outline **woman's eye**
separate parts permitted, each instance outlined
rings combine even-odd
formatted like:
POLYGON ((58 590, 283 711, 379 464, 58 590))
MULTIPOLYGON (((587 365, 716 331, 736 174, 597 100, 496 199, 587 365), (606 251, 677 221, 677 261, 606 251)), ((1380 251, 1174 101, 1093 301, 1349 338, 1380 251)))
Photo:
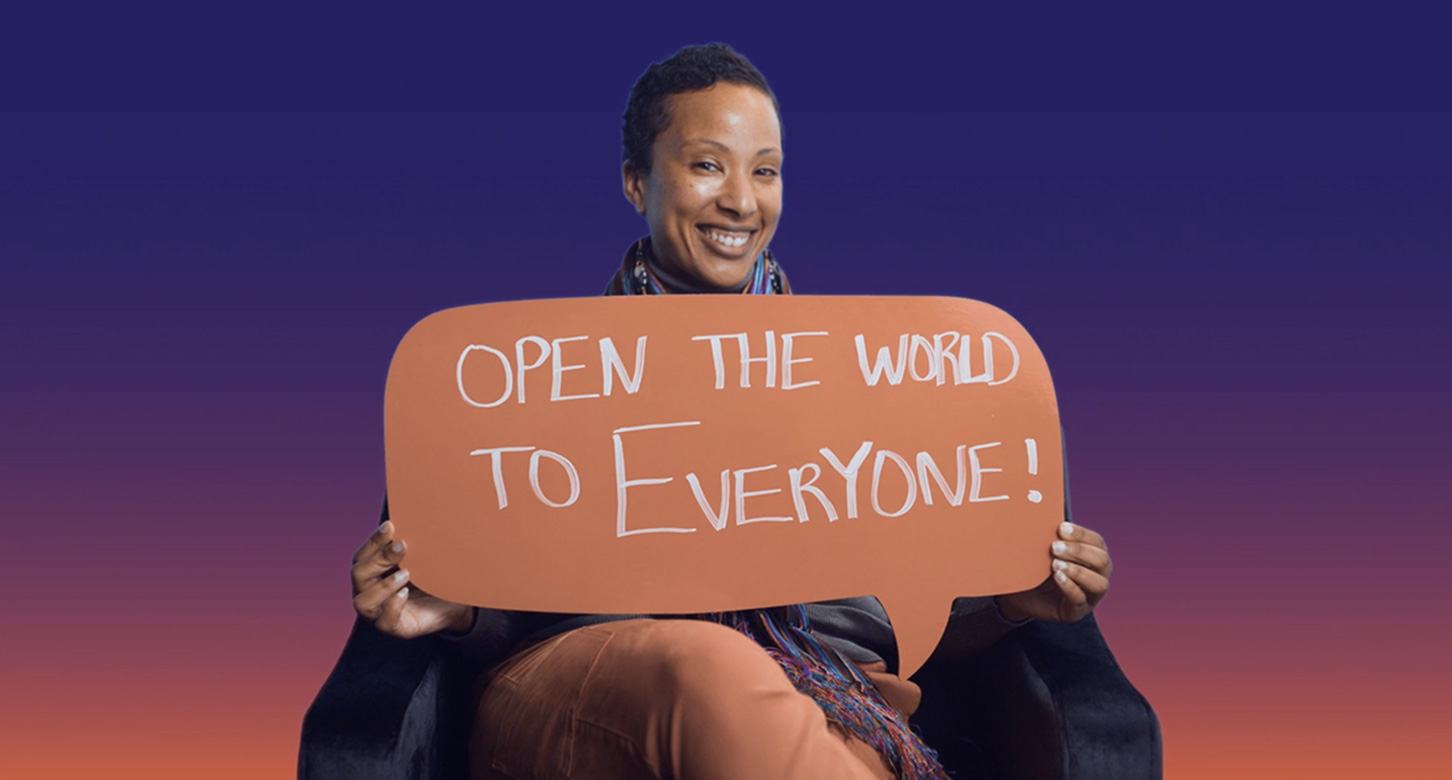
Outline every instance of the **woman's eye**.
POLYGON ((720 168, 711 162, 699 162, 694 164, 695 167, 702 170, 711 171, 718 171, 720 168))
POLYGON ((756 172, 760 175, 770 176, 774 177, 779 175, 779 173, 776 169, 770 168, 759 168, 756 172))

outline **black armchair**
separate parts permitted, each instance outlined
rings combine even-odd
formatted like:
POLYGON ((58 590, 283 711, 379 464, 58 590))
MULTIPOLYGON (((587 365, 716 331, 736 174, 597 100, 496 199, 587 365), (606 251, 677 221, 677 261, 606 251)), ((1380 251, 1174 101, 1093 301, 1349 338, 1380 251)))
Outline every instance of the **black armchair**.
MULTIPOLYGON (((913 677, 924 689, 923 704, 913 720, 950 770, 963 778, 1156 780, 1162 776, 1161 734, 1155 712, 1122 674, 1091 615, 1074 624, 1030 622, 967 664, 926 666, 913 677)), ((432 638, 401 640, 386 636, 359 619, 336 666, 304 718, 299 763, 301 780, 460 780, 468 777, 466 747, 473 714, 473 680, 478 671, 432 638)))

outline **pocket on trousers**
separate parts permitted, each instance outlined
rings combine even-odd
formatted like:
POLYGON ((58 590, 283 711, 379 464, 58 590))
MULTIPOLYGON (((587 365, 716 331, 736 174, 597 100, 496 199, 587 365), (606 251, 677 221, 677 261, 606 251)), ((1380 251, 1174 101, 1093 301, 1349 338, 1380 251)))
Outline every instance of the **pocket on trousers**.
POLYGON ((494 769, 512 777, 545 780, 568 777, 572 774, 575 719, 582 691, 604 648, 613 636, 611 632, 585 627, 576 629, 528 650, 513 662, 506 661, 486 692, 480 715, 493 721, 496 735, 491 763, 494 769))

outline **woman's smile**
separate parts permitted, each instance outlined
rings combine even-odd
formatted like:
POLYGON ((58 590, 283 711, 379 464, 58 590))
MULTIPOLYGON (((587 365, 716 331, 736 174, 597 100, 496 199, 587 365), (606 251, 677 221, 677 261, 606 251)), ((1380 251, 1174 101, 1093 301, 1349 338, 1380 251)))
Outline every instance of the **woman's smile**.
POLYGON ((754 230, 733 229, 724 227, 709 225, 698 225, 697 229, 706 237, 711 248, 728 257, 740 257, 745 255, 741 248, 745 247, 754 230))

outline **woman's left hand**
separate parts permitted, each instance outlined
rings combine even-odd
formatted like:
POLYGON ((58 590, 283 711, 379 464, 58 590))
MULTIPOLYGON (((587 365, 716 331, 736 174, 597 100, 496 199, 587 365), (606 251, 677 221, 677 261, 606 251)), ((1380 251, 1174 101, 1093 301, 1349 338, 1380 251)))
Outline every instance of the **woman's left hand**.
POLYGON ((1020 620, 1028 617, 1061 622, 1074 622, 1086 616, 1108 592, 1112 564, 1103 537, 1094 531, 1065 521, 1059 528, 1059 539, 1051 545, 1051 575, 1034 589, 996 597, 1001 613, 1010 620, 1020 620))

